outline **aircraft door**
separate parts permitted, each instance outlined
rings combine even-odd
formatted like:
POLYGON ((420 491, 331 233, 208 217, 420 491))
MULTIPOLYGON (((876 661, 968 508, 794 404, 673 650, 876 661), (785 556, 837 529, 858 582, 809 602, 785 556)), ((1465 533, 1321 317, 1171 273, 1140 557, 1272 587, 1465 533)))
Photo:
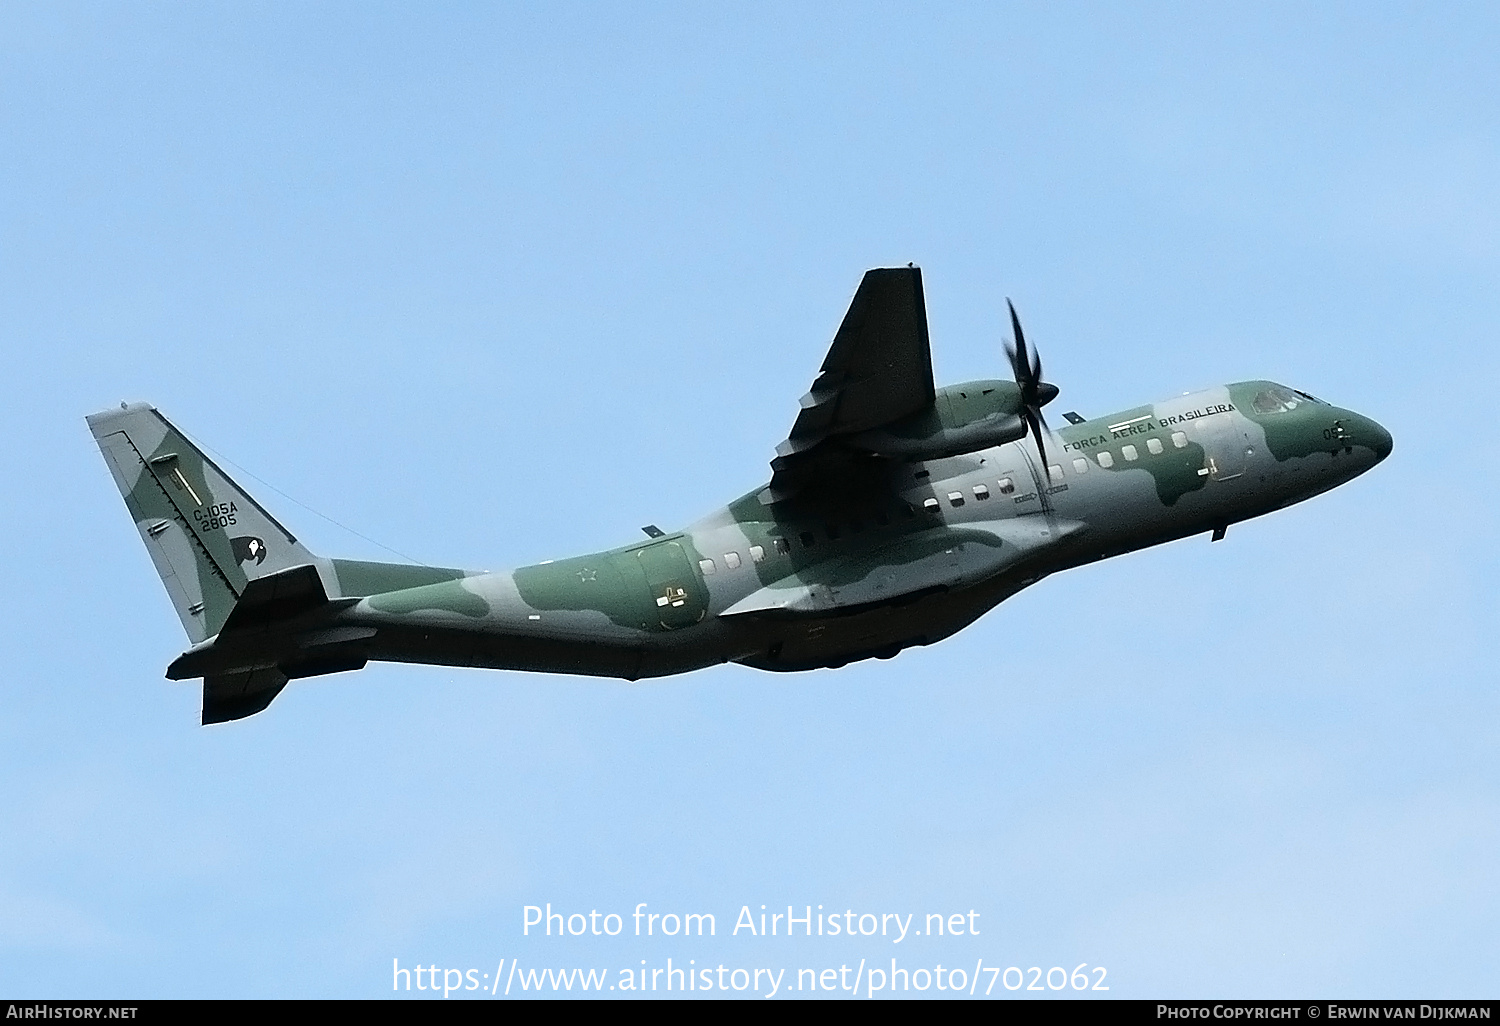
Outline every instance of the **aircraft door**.
POLYGON ((1236 414, 1231 412, 1202 419, 1195 424, 1200 441, 1206 452, 1206 467, 1212 479, 1218 481, 1229 481, 1241 477, 1245 471, 1245 463, 1249 442, 1242 425, 1242 419, 1236 414))
POLYGON ((678 629, 694 625, 704 618, 708 602, 707 592, 678 541, 664 541, 638 550, 638 557, 652 594, 655 611, 663 628, 678 629))

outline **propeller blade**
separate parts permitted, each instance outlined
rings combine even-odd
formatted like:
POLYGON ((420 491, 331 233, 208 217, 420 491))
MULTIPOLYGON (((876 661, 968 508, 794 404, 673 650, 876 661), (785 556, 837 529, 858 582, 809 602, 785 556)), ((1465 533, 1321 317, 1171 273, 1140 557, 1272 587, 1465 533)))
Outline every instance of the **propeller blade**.
POLYGON ((1007 304, 1017 348, 1022 357, 1022 364, 1025 364, 1026 345, 1023 332, 1017 314, 1011 301, 1007 296, 1007 304))
POLYGON ((1021 388, 1024 397, 1030 375, 1030 363, 1023 331, 1011 301, 1006 298, 1013 329, 1014 344, 1006 343, 1005 350, 1011 364, 1014 379, 1021 388))
POLYGON ((1042 465, 1042 475, 1046 483, 1050 484, 1050 474, 1045 453, 1044 433, 1047 429, 1039 409, 1028 407, 1024 410, 1023 417, 1034 439, 1042 465))
POLYGON ((1022 407, 1020 415, 1034 439, 1042 464, 1042 474, 1050 484, 1050 474, 1047 469, 1044 435, 1051 433, 1040 408, 1058 395, 1058 388, 1044 381, 1040 352, 1034 347, 1028 349, 1018 315, 1011 300, 1007 297, 1007 305, 1014 335, 1014 344, 1006 344, 1005 349, 1011 364, 1014 378, 1020 390, 1022 407))

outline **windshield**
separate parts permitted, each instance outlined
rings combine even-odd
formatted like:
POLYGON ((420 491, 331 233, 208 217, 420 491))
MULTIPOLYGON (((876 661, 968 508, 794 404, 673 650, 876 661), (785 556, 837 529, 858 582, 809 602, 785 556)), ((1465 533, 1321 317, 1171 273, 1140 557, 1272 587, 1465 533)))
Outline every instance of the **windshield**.
POLYGON ((1264 414, 1272 414, 1288 412, 1304 404, 1328 405, 1322 401, 1306 393, 1274 384, 1256 393, 1252 403, 1256 412, 1264 414))

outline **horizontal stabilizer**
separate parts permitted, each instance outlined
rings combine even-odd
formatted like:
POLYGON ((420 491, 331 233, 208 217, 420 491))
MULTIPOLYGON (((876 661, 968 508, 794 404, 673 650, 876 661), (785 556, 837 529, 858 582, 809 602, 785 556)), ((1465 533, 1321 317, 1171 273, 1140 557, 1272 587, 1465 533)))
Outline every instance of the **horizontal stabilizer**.
POLYGON ((203 688, 202 724, 207 725, 240 719, 264 710, 286 685, 288 678, 277 666, 206 677, 203 688))
POLYGON ((243 718, 263 710, 281 692, 288 680, 362 668, 368 660, 357 645, 377 634, 371 627, 328 626, 324 618, 307 614, 349 604, 355 599, 330 603, 316 566, 306 564, 249 581, 217 637, 176 658, 166 673, 171 680, 203 676, 203 724, 243 718))
POLYGON ((329 600, 316 567, 310 564, 287 569, 248 582, 221 629, 221 634, 235 634, 268 629, 272 624, 292 619, 313 609, 327 604, 329 600))

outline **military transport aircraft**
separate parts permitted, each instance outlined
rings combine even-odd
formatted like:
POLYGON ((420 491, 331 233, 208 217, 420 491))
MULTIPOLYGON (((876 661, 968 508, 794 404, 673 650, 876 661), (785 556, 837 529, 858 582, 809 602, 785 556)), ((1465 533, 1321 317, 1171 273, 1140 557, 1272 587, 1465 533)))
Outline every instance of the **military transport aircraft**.
POLYGON ((641 679, 732 661, 771 671, 834 667, 945 639, 1009 596, 1059 570, 1206 531, 1219 540, 1229 525, 1303 500, 1355 477, 1388 456, 1393 438, 1369 418, 1269 381, 1243 381, 1089 419, 1071 413, 1054 434, 1040 409, 1056 396, 1011 307, 1013 380, 981 380, 935 389, 920 269, 910 267, 867 271, 786 440, 777 447, 770 482, 676 533, 646 526, 646 540, 607 551, 496 573, 316 557, 149 404, 124 405, 86 418, 193 645, 167 667, 170 680, 203 678, 202 723, 218 723, 258 713, 293 679, 361 668, 371 659, 641 679))

